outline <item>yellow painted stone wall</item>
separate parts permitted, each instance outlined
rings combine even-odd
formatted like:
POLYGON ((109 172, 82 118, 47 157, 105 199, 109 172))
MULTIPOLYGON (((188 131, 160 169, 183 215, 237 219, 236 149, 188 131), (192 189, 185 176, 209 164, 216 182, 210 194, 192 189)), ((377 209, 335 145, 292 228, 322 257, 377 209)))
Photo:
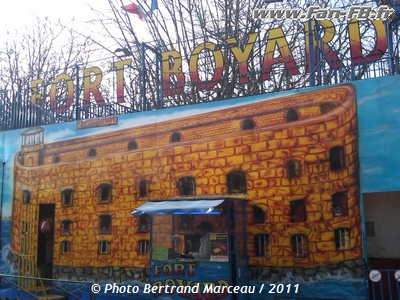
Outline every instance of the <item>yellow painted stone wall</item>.
POLYGON ((138 233, 138 219, 130 215, 131 210, 148 200, 138 196, 138 183, 144 179, 150 183, 150 199, 167 199, 178 196, 177 181, 181 176, 194 176, 196 184, 196 195, 223 195, 227 193, 226 176, 230 171, 241 170, 246 173, 247 189, 247 245, 250 264, 264 266, 311 266, 361 257, 361 237, 358 178, 358 155, 355 95, 351 84, 237 106, 196 116, 162 122, 48 144, 44 148, 43 165, 35 167, 25 166, 15 160, 15 182, 13 212, 12 250, 19 253, 19 223, 22 189, 30 189, 32 197, 32 204, 55 203, 54 265, 95 266, 149 266, 149 255, 138 253, 138 240, 149 239, 148 233, 138 233), (339 191, 346 191, 348 198, 348 215, 333 217, 331 195, 339 191), (306 258, 293 258, 291 244, 291 235, 304 233, 308 239, 308 254, 306 258), (305 222, 290 222, 290 200, 305 199, 307 216, 305 222), (350 227, 351 247, 347 250, 335 250, 334 228, 350 227), (336 146, 342 146, 344 150, 344 167, 339 170, 330 170, 329 149, 336 146), (267 256, 255 256, 254 235, 263 233, 269 234, 267 256), (98 186, 103 183, 112 184, 112 202, 107 204, 98 204, 98 186), (251 208, 255 203, 266 209, 265 223, 254 225, 251 208), (110 214, 112 219, 112 231, 108 234, 101 234, 99 227, 99 216, 103 214, 110 214), (73 206, 61 207, 61 191, 66 188, 73 188, 73 206), (289 160, 299 160, 299 177, 289 178, 287 165, 289 160), (98 254, 98 243, 101 239, 109 241, 111 246, 111 254, 98 254), (61 221, 68 219, 73 222, 70 236, 61 234, 61 221), (71 241, 71 251, 66 254, 60 254, 60 243, 64 240, 71 241), (251 119, 255 125, 252 130, 244 130, 240 127, 244 119, 251 119), (289 109, 296 110, 298 120, 288 122, 285 117, 289 109), (180 133, 181 141, 173 143, 169 140, 174 132, 180 133), (137 142, 137 149, 127 150, 127 144, 132 141, 137 142), (96 156, 88 157, 89 149, 95 149, 96 156))

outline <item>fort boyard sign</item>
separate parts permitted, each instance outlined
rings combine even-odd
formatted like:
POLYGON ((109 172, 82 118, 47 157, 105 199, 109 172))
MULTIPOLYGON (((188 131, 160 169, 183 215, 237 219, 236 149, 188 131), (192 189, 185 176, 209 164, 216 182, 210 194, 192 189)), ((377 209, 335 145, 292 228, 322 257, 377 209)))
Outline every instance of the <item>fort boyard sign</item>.
MULTIPOLYGON (((205 90, 213 87, 222 76, 224 63, 222 52, 214 43, 206 41, 196 46, 189 57, 187 75, 182 69, 182 55, 176 50, 170 50, 161 53, 162 82, 162 96, 172 96, 182 91, 187 77, 199 89, 205 90), (206 76, 202 73, 202 77, 213 78, 210 80, 204 81, 200 79, 198 64, 199 54, 203 51, 210 51, 213 57, 213 73, 206 76)), ((248 73, 248 64, 252 57, 254 47, 265 47, 262 59, 262 66, 259 75, 260 81, 269 80, 272 67, 276 63, 284 64, 287 76, 299 75, 299 70, 282 28, 274 28, 267 31, 268 39, 262 44, 257 42, 258 33, 248 33, 246 45, 239 47, 236 38, 230 38, 226 40, 233 57, 237 62, 239 83, 245 83, 249 82, 248 73), (279 50, 279 55, 275 52, 279 50)), ((386 30, 382 20, 370 20, 375 30, 375 48, 367 55, 362 55, 362 46, 360 34, 360 24, 356 19, 348 21, 347 34, 350 56, 352 63, 360 63, 380 59, 387 49, 386 30)), ((67 111, 74 100, 74 82, 69 74, 62 73, 54 78, 50 87, 49 99, 53 109, 59 113, 67 111), (64 106, 59 107, 56 102, 56 96, 57 86, 64 81, 67 87, 64 106)), ((92 96, 99 106, 105 103, 99 88, 103 77, 100 67, 91 67, 83 69, 83 100, 89 102, 92 96)), ((334 50, 346 51, 343 49, 330 49, 327 44, 335 38, 335 26, 331 20, 320 20, 319 25, 325 33, 320 38, 323 42, 322 52, 326 53, 325 58, 332 68, 339 68, 343 63, 334 50)), ((124 103, 124 67, 132 64, 131 58, 119 61, 113 62, 112 67, 116 73, 116 87, 117 103, 124 103)), ((35 102, 42 97, 39 87, 42 83, 42 78, 31 81, 31 101, 35 102)), ((309 66, 310 44, 308 30, 309 22, 304 22, 304 36, 306 65, 309 66)), ((309 67, 306 67, 305 72, 309 72, 309 67)))

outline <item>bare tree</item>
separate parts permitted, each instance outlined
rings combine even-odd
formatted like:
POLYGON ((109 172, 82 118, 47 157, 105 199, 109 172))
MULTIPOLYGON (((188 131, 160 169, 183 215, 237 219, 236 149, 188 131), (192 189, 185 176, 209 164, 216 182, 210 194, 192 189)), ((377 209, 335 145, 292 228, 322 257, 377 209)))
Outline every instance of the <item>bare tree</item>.
MULTIPOLYGON (((309 86, 311 78, 317 84, 335 83, 339 68, 341 81, 350 80, 355 75, 361 78, 368 73, 368 64, 362 64, 356 71, 350 63, 350 40, 347 21, 342 19, 333 21, 308 21, 283 19, 267 20, 253 19, 252 14, 254 9, 263 8, 300 8, 305 11, 308 5, 316 5, 322 8, 348 8, 350 4, 347 0, 286 1, 267 5, 264 1, 232 0, 162 0, 158 1, 159 9, 145 22, 141 22, 137 17, 122 10, 121 6, 129 4, 121 0, 108 0, 110 12, 99 12, 98 24, 101 25, 103 35, 114 42, 116 46, 129 49, 135 62, 127 76, 126 90, 134 106, 139 106, 139 93, 145 93, 147 110, 158 106, 157 91, 160 85, 155 62, 156 52, 160 53, 175 50, 180 56, 164 56, 163 66, 172 66, 179 61, 179 70, 183 70, 185 85, 180 86, 183 80, 176 75, 168 77, 169 87, 177 92, 163 94, 163 107, 221 99, 309 86), (272 49, 268 49, 266 44, 273 34, 286 39, 287 47, 296 65, 290 67, 280 62, 266 68, 265 58, 266 54, 274 58, 284 55, 280 45, 271 42, 272 49), (193 50, 203 43, 205 50, 197 53, 196 61, 198 74, 196 83, 188 74, 190 59, 193 55, 193 50), (243 52, 250 51, 245 74, 241 73, 233 49, 243 52), (310 71, 310 49, 310 40, 317 59, 310 71), (143 59, 141 51, 141 42, 145 42, 157 51, 145 51, 143 59), (221 70, 217 70, 215 55, 216 51, 222 56, 223 65, 221 70), (214 80, 212 75, 219 71, 223 74, 214 80), (145 73, 145 90, 141 81, 145 73), (310 78, 310 72, 319 76, 310 78), (215 46, 214 50, 207 45, 215 46), (313 28, 310 33, 308 27, 313 28)), ((361 57, 369 54, 375 46, 375 31, 372 22, 366 21, 360 24, 360 36, 363 41, 361 57)), ((358 0, 350 5, 371 5, 376 8, 376 2, 368 0, 358 0)), ((142 2, 144 9, 148 11, 149 6, 142 2)))
MULTIPOLYGON (((4 44, 0 46, 0 63, 2 71, 0 75, 0 87, 3 91, 7 91, 9 101, 28 101, 33 93, 41 94, 35 100, 37 105, 42 106, 48 105, 48 99, 52 82, 55 77, 62 73, 73 74, 77 65, 84 67, 87 65, 90 55, 90 40, 76 35, 72 29, 71 24, 64 25, 59 22, 54 23, 47 18, 43 19, 37 18, 33 25, 27 25, 22 29, 9 32, 4 44), (40 88, 31 86, 31 80, 41 79, 40 88)), ((66 99, 67 82, 64 80, 57 85, 56 94, 56 104, 52 103, 52 107, 61 107, 65 105, 66 99)))

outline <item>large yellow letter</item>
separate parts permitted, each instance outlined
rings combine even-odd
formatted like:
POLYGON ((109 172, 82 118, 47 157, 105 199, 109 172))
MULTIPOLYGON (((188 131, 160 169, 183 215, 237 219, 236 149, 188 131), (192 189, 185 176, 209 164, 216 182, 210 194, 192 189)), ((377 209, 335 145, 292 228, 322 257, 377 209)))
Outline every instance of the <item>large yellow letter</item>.
MULTIPOLYGON (((257 37, 258 33, 250 33, 248 39, 248 40, 243 51, 239 47, 235 46, 231 47, 231 50, 237 60, 239 65, 238 68, 239 79, 239 83, 246 83, 248 82, 247 69, 247 65, 248 59, 253 49, 255 41, 257 37)), ((237 43, 237 40, 234 38, 230 38, 225 41, 229 44, 232 43, 237 43)))
POLYGON ((99 67, 90 67, 92 68, 88 68, 84 69, 84 80, 83 78, 84 86, 84 99, 82 100, 90 102, 90 91, 92 91, 94 97, 98 105, 100 105, 104 104, 104 100, 100 92, 98 87, 101 82, 102 78, 102 73, 99 67), (93 81, 91 81, 91 75, 93 72, 95 76, 93 81))
POLYGON ((117 94, 117 103, 121 103, 125 102, 124 97, 124 66, 127 65, 131 65, 132 60, 131 59, 127 59, 125 60, 117 61, 112 64, 112 67, 116 68, 117 94))
POLYGON ((31 102, 36 103, 36 101, 38 98, 39 100, 42 95, 39 93, 38 92, 38 84, 42 84, 43 80, 41 79, 31 80, 31 102))
POLYGON ((162 92, 163 96, 169 96, 174 95, 180 92, 184 88, 185 78, 183 73, 181 70, 182 64, 182 60, 181 56, 179 52, 175 50, 170 51, 162 52, 162 92), (174 79, 171 77, 174 76, 174 79))
POLYGON ((62 113, 68 110, 70 106, 73 102, 74 96, 74 85, 71 77, 67 74, 64 73, 59 75, 53 80, 50 91, 50 105, 53 110, 59 113, 62 113), (57 83, 62 80, 65 80, 67 87, 67 92, 68 90, 67 96, 65 100, 65 105, 58 107, 57 102, 56 92, 57 88, 57 83))
MULTIPOLYGON (((210 42, 206 42, 197 46, 193 51, 190 58, 189 68, 190 72, 191 81, 200 89, 207 89, 212 87, 218 83, 217 81, 221 78, 222 74, 223 62, 222 54, 220 50, 215 50, 216 45, 210 42), (200 80, 198 72, 198 65, 197 65, 199 53, 205 49, 213 51, 212 52, 214 60, 215 68, 213 76, 210 80, 206 80, 204 81, 200 80)), ((208 73, 203 75, 208 76, 208 73)), ((202 69, 202 73, 204 72, 202 69)))
POLYGON ((261 80, 269 80, 270 76, 271 66, 277 63, 284 63, 288 75, 294 75, 299 74, 299 72, 296 64, 283 32, 281 28, 276 28, 268 30, 268 39, 266 45, 265 53, 262 66, 261 80), (277 48, 280 55, 278 57, 274 57, 274 53, 277 48))
MULTIPOLYGON (((328 43, 334 38, 335 34, 335 26, 332 21, 328 20, 320 20, 319 24, 324 30, 324 36, 320 37, 320 41, 321 41, 319 45, 315 45, 315 21, 312 19, 311 24, 313 40, 313 44, 314 48, 317 47, 323 52, 323 56, 329 64, 331 68, 336 69, 342 66, 342 62, 335 52, 330 48, 328 43)), ((305 39, 306 59, 306 73, 310 72, 309 34, 308 29, 309 22, 303 22, 305 39)), ((314 50, 314 63, 316 60, 316 53, 314 50)))
POLYGON ((374 60, 381 58, 386 51, 387 48, 386 33, 385 27, 382 20, 370 20, 374 27, 376 33, 375 44, 373 51, 367 55, 363 57, 362 49, 360 33, 359 23, 355 18, 349 21, 348 28, 350 43, 350 47, 351 59, 353 63, 357 63, 366 62, 374 60))

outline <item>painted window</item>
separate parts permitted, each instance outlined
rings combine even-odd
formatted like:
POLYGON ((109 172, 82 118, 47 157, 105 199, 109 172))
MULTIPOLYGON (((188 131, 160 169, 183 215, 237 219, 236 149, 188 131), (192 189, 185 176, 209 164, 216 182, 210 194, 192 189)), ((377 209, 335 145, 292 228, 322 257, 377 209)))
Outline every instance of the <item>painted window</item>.
POLYGON ((139 240, 138 243, 138 253, 141 254, 145 254, 149 253, 149 241, 147 240, 139 240))
POLYGON ((27 254, 27 244, 26 239, 27 238, 23 237, 21 239, 21 254, 27 254))
POLYGON ((68 220, 63 220, 61 223, 61 233, 59 234, 64 235, 70 235, 72 232, 72 223, 73 223, 72 221, 67 219, 68 220))
POLYGON ((150 221, 149 220, 149 215, 147 214, 143 214, 138 217, 138 231, 139 233, 144 232, 149 232, 150 221))
POLYGON ((264 223, 265 221, 265 210, 260 207, 256 205, 253 205, 252 208, 253 222, 257 224, 264 223))
POLYGON ((302 234, 296 234, 291 237, 292 250, 293 256, 299 258, 303 257, 307 257, 308 254, 307 253, 308 249, 307 244, 307 239, 306 235, 302 234))
POLYGON ((112 189, 111 184, 110 184, 104 183, 106 184, 100 184, 98 187, 98 195, 99 203, 110 203, 112 199, 112 189))
POLYGON ((246 174, 242 171, 240 170, 236 170, 238 171, 232 171, 227 174, 227 187, 228 193, 238 194, 241 193, 246 193, 247 184, 246 181, 246 174))
POLYGON ((298 177, 300 173, 299 171, 300 169, 300 165, 299 161, 293 160, 289 160, 287 164, 288 172, 288 177, 294 178, 292 177, 298 177))
POLYGON ((149 197, 150 187, 149 188, 150 183, 146 180, 141 180, 139 183, 139 188, 138 186, 139 194, 139 198, 147 198, 149 197))
POLYGON ((258 234, 254 236, 255 254, 257 256, 266 256, 267 254, 267 248, 269 236, 268 234, 258 234))
POLYGON ((102 240, 104 241, 99 241, 98 246, 98 254, 110 254, 111 252, 110 247, 111 249, 110 244, 110 242, 108 241, 102 240))
POLYGON ((28 234, 29 222, 23 220, 22 223, 22 229, 21 227, 22 231, 22 234, 26 235, 28 234))
POLYGON ((88 155, 89 157, 93 157, 96 156, 96 150, 93 148, 88 151, 88 155))
POLYGON ((99 218, 99 232, 102 234, 107 234, 111 233, 111 215, 100 215, 99 218))
POLYGON ((245 130, 249 130, 254 128, 255 126, 254 121, 250 119, 245 119, 244 121, 243 119, 242 125, 242 129, 245 130))
POLYGON ((286 114, 286 121, 289 122, 293 121, 298 120, 298 115, 296 111, 297 110, 291 109, 289 109, 286 114))
POLYGON ((343 191, 344 192, 338 192, 332 195, 332 205, 333 213, 334 217, 342 216, 343 215, 347 215, 348 213, 347 193, 343 191))
POLYGON ((61 241, 60 246, 60 253, 62 254, 66 254, 70 252, 70 241, 64 240, 65 241, 61 241))
POLYGON ((290 202, 290 221, 293 222, 302 222, 306 221, 306 208, 305 201, 303 200, 295 200, 290 202))
POLYGON ((332 103, 321 103, 320 105, 320 109, 321 113, 325 113, 335 108, 336 106, 332 103))
POLYGON ((134 141, 130 141, 127 146, 128 151, 129 150, 132 150, 137 149, 137 143, 134 141))
POLYGON ((61 195, 61 205, 64 207, 72 206, 73 204, 73 189, 69 188, 62 190, 61 195))
POLYGON ((339 229, 335 229, 335 240, 336 248, 337 250, 341 250, 350 249, 350 229, 348 228, 337 228, 339 229))
POLYGON ((181 139, 181 137, 179 133, 175 132, 171 135, 170 140, 172 142, 179 142, 181 139))
POLYGON ((194 177, 186 176, 187 177, 183 177, 178 180, 178 185, 179 195, 182 196, 187 196, 194 195, 195 193, 195 181, 194 177))
POLYGON ((344 167, 344 162, 343 160, 344 156, 343 147, 339 146, 338 146, 331 148, 329 151, 329 158, 330 166, 331 170, 336 170, 340 169, 344 167))
POLYGON ((23 190, 22 195, 22 203, 27 204, 31 203, 30 202, 30 191, 26 190, 23 190))

